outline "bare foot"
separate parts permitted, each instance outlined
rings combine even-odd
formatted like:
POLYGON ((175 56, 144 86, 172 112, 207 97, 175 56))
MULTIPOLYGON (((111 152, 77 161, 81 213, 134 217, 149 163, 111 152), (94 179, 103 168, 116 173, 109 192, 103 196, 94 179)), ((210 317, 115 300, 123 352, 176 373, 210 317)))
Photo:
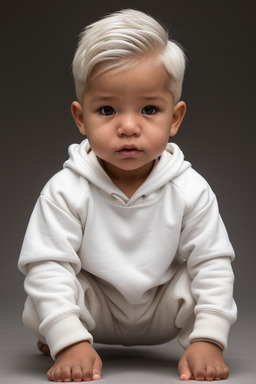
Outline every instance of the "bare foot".
POLYGON ((54 364, 47 373, 47 376, 50 381, 61 382, 68 382, 72 381, 77 382, 95 380, 101 379, 102 362, 99 356, 90 343, 86 341, 83 341, 70 346, 57 354, 56 360, 54 364))
POLYGON ((37 344, 38 349, 44 354, 46 355, 50 355, 50 351, 48 345, 43 343, 40 341, 38 341, 37 344))
POLYGON ((187 380, 210 381, 227 379, 229 373, 229 369, 226 365, 224 361, 223 354, 220 348, 216 345, 212 343, 208 342, 196 342, 191 344, 184 353, 179 363, 179 367, 180 379, 185 381, 187 380))

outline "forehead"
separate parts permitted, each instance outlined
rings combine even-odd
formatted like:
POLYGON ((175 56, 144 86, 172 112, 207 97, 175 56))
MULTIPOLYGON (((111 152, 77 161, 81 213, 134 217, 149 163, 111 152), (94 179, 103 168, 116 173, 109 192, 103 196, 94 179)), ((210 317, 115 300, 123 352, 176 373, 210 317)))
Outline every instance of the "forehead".
POLYGON ((92 76, 88 82, 86 93, 114 94, 115 93, 144 93, 149 96, 152 92, 157 93, 170 92, 170 77, 164 66, 156 55, 137 57, 128 61, 124 64, 112 69, 105 70, 101 73, 100 71, 92 76))

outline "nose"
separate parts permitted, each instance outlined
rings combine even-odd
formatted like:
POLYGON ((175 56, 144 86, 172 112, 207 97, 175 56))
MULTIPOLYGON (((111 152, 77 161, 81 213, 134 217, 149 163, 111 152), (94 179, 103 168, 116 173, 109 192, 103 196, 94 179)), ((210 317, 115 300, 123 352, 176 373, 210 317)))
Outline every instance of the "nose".
POLYGON ((119 117, 118 126, 117 131, 119 136, 139 136, 140 134, 140 127, 139 122, 137 117, 131 114, 125 114, 119 117))

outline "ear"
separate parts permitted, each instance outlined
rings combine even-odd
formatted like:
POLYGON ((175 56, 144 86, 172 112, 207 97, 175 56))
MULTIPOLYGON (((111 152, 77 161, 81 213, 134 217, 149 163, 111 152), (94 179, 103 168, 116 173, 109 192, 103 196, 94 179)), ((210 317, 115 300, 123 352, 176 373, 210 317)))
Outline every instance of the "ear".
POLYGON ((82 135, 86 135, 86 131, 84 122, 82 105, 77 101, 73 101, 71 105, 71 112, 74 120, 79 130, 82 135))
POLYGON ((177 133, 183 119, 185 115, 186 111, 186 106, 185 102, 181 101, 174 106, 173 115, 173 119, 170 131, 170 136, 175 136, 177 133))

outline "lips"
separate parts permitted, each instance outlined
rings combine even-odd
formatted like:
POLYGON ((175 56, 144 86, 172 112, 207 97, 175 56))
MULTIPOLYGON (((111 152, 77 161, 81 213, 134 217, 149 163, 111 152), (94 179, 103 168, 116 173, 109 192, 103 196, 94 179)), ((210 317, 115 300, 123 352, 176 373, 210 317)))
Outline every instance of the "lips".
POLYGON ((120 148, 118 152, 125 150, 129 151, 136 150, 134 151, 139 151, 139 149, 137 148, 138 147, 132 144, 127 144, 129 145, 124 145, 120 148))
POLYGON ((127 145, 123 145, 118 151, 118 153, 126 157, 131 157, 135 156, 142 151, 136 146, 131 144, 127 145))

